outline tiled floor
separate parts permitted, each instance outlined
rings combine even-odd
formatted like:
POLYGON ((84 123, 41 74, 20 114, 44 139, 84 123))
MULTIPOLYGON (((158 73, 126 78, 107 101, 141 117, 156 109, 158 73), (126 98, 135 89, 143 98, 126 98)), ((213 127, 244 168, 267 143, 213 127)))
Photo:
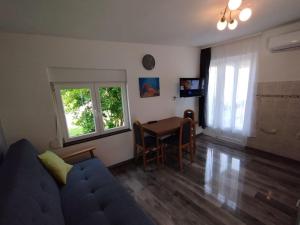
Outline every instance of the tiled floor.
POLYGON ((265 153, 244 149, 238 146, 213 139, 206 136, 198 136, 197 141, 196 161, 192 164, 185 160, 184 172, 180 173, 177 168, 173 166, 175 162, 169 159, 166 167, 144 172, 141 166, 131 165, 114 169, 113 172, 122 185, 131 193, 138 203, 155 222, 160 225, 186 225, 191 224, 200 225, 205 224, 209 225, 262 224, 290 225, 295 224, 296 214, 295 204, 300 195, 300 163, 265 153))

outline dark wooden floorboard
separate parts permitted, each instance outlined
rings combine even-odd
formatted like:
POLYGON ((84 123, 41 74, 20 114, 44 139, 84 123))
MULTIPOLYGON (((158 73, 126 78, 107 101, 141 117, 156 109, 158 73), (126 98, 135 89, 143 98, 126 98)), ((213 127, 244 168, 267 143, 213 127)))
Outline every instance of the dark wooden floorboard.
POLYGON ((131 194, 137 202, 157 225, 286 225, 294 225, 296 218, 296 203, 300 195, 300 163, 295 161, 222 141, 217 140, 210 137, 201 135, 197 137, 195 162, 191 164, 187 157, 184 161, 184 172, 179 172, 176 162, 169 156, 165 167, 159 168, 151 164, 149 171, 143 171, 141 165, 130 164, 112 169, 113 173, 120 182, 131 194))

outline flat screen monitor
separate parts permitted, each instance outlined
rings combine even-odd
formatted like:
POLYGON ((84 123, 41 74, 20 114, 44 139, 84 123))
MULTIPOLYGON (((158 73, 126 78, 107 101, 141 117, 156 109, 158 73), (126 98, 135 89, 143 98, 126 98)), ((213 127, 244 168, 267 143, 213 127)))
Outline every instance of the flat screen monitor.
POLYGON ((180 97, 191 97, 200 96, 201 94, 200 83, 200 79, 198 78, 180 78, 180 97))

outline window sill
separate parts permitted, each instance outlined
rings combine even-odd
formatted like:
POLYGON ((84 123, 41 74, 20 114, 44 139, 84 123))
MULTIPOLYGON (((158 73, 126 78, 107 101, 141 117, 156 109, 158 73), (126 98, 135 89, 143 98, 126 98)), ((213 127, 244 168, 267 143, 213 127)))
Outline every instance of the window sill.
POLYGON ((74 145, 83 143, 99 139, 111 136, 116 135, 127 132, 131 131, 131 129, 122 129, 124 130, 120 130, 108 133, 95 136, 82 139, 73 141, 71 141, 63 143, 63 147, 66 147, 74 145))

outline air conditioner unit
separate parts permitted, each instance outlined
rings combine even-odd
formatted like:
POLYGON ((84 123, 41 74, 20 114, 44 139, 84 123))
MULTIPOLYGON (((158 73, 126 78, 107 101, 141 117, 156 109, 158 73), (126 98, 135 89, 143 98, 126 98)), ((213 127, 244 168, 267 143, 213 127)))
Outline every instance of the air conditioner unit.
POLYGON ((295 31, 297 32, 293 32, 284 34, 274 37, 270 38, 269 43, 269 48, 271 52, 277 52, 290 50, 295 49, 300 49, 300 31, 295 31))

